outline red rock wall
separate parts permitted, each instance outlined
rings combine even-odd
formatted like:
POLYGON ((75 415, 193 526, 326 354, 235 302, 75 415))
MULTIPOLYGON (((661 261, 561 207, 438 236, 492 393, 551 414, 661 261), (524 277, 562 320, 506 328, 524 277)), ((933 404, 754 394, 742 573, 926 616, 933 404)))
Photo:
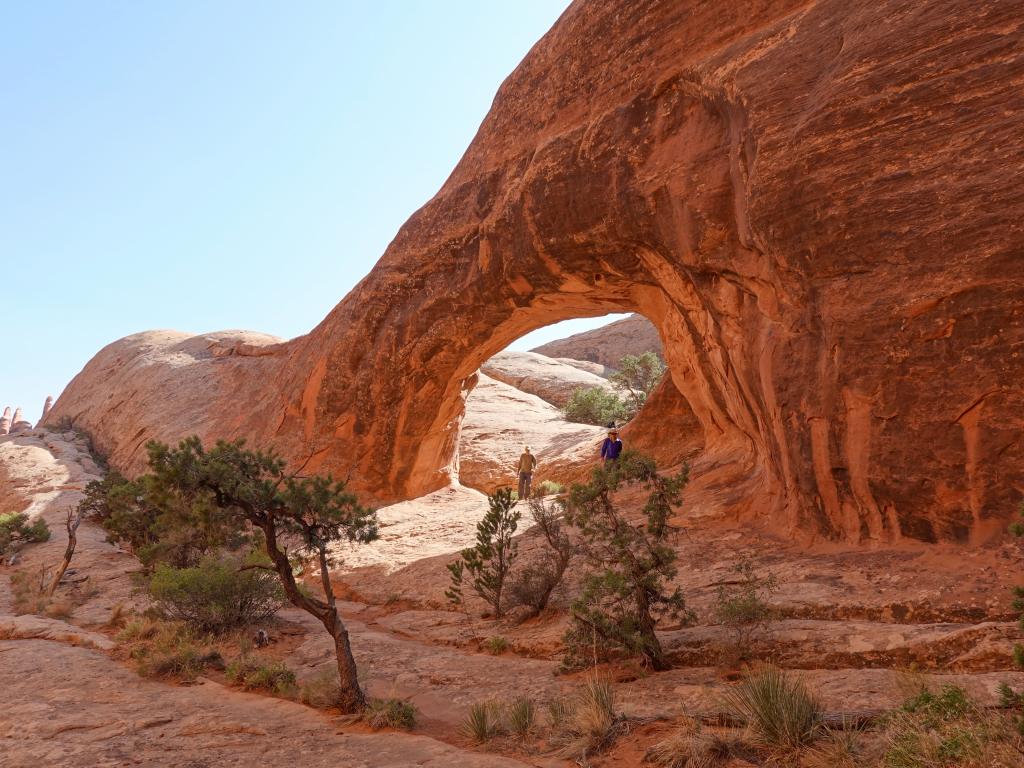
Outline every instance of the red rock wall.
MULTIPOLYGON (((733 492, 720 498, 782 531, 856 542, 915 539, 976 541, 1000 529, 1024 487, 1021 415, 1024 410, 1024 281, 1021 277, 1024 150, 1024 13, 1019 2, 866 1, 700 3, 694 1, 591 0, 574 3, 502 86, 472 145, 439 194, 405 224, 374 270, 313 331, 251 364, 261 380, 263 407, 249 410, 214 388, 203 423, 206 434, 244 434, 325 469, 351 469, 365 490, 384 498, 407 497, 437 488, 449 479, 466 389, 481 362, 530 330, 565 318, 640 311, 658 327, 675 386, 702 430, 703 467, 731 467, 733 492)), ((103 431, 102 407, 87 407, 88 367, 59 400, 49 418, 70 414, 103 431)), ((244 364, 234 360, 231 381, 244 375, 244 364)), ((153 424, 144 433, 170 437, 153 424)))

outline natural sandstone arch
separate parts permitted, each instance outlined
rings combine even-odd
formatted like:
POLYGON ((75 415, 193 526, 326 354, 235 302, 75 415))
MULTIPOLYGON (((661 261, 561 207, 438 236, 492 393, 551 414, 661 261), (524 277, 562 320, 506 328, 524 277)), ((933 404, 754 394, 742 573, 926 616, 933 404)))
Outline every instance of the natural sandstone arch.
POLYGON ((735 468, 719 498, 787 531, 857 542, 899 538, 978 541, 1000 529, 1024 487, 1020 412, 1024 403, 1024 283, 1020 278, 1024 156, 1024 63, 1020 4, 999 0, 968 8, 952 0, 701 3, 672 0, 579 0, 504 83, 475 140, 440 192, 405 224, 376 267, 309 335, 290 341, 141 334, 107 348, 73 381, 48 418, 70 417, 93 433, 118 464, 137 467, 146 438, 245 436, 318 467, 347 473, 378 498, 408 497, 440 486, 448 479, 464 392, 480 362, 520 333, 564 317, 640 310, 658 325, 675 388, 660 393, 661 406, 680 413, 688 404, 703 430, 703 466, 735 468))

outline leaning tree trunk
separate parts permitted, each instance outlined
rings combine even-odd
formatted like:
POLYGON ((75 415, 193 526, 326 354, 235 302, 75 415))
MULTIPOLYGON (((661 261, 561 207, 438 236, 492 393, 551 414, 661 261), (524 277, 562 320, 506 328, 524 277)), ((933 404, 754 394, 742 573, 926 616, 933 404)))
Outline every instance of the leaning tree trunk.
POLYGON ((358 680, 356 663, 352 654, 347 630, 337 617, 332 627, 327 626, 334 639, 336 652, 336 658, 340 684, 339 706, 344 712, 353 713, 360 712, 365 709, 367 702, 358 680))
POLYGON ((60 582, 70 564, 76 548, 77 538, 77 529, 82 520, 82 516, 77 510, 73 511, 69 510, 67 514, 66 524, 66 528, 68 539, 64 557, 62 563, 52 581, 49 587, 48 593, 48 597, 53 597, 60 582))

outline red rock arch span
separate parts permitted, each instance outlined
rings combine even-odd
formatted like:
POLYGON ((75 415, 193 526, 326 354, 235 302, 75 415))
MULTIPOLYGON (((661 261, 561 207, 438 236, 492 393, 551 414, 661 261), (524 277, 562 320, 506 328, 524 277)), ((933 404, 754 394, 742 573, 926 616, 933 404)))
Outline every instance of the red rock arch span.
MULTIPOLYGON (((1021 415, 1024 404, 1024 282, 1020 278, 1024 153, 1024 71, 1019 4, 1005 0, 966 9, 958 2, 746 2, 727 5, 671 1, 576 1, 503 85, 473 144, 439 193, 404 225, 376 268, 309 335, 276 346, 255 340, 132 337, 103 351, 69 387, 48 418, 77 418, 121 464, 137 463, 145 437, 245 435, 321 467, 348 471, 380 498, 414 495, 441 485, 452 457, 465 382, 484 358, 521 333, 565 317, 637 309, 658 324, 676 387, 703 427, 706 466, 728 462, 741 467, 745 483, 719 490, 721 499, 757 512, 778 529, 853 541, 981 539, 1001 527, 1024 486, 1021 415), (187 357, 201 390, 166 386, 182 370, 156 359, 170 347, 187 357)), ((664 409, 685 407, 669 390, 659 398, 664 409)))

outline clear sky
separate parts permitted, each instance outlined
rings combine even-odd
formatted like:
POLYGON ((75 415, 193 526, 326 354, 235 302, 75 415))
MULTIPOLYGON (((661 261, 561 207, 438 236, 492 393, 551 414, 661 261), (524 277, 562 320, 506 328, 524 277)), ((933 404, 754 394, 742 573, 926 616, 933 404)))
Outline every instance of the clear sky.
MULTIPOLYGON (((194 333, 242 327, 291 338, 312 328, 374 264, 407 217, 436 193, 468 145, 500 84, 564 10, 568 0, 422 0, 265 2, 258 0, 179 0, 164 2, 67 1, 0 3, 0 260, 5 288, 0 304, 4 340, 0 363, 0 405, 21 405, 34 422, 48 393, 56 395, 98 349, 117 338, 145 329, 172 328, 194 333)), ((603 322, 583 320, 539 331, 514 345, 523 349, 603 322)))

